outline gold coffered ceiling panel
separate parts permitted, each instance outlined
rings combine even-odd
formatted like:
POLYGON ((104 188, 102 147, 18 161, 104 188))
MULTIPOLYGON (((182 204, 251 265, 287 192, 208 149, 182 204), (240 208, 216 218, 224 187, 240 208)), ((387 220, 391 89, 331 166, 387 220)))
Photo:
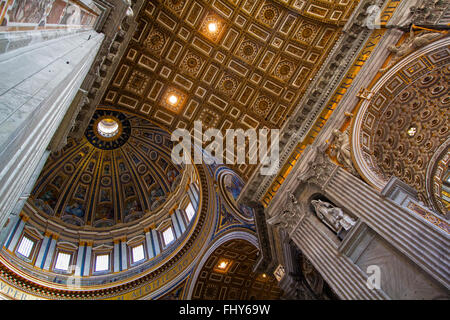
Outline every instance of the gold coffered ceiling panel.
MULTIPOLYGON (((230 128, 280 128, 293 111, 310 82, 319 69, 339 36, 343 26, 357 4, 357 0, 325 1, 275 0, 232 0, 224 1, 180 0, 150 1, 146 3, 137 17, 138 26, 102 100, 102 104, 141 114, 165 127, 170 131, 179 128, 192 129, 194 120, 202 120, 204 127, 214 127, 223 130, 230 128), (172 94, 177 97, 175 104, 168 102, 172 94)), ((236 169, 244 178, 251 175, 253 167, 242 165, 236 169)))

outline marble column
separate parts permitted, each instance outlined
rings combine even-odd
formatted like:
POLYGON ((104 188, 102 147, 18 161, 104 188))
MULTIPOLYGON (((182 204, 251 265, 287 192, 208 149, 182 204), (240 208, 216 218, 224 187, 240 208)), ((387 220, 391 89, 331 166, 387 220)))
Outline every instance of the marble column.
POLYGON ((116 239, 115 241, 114 239, 114 247, 113 251, 114 259, 113 265, 114 265, 113 271, 116 273, 121 271, 120 260, 120 240, 116 239))
POLYGON ((25 226, 26 220, 24 217, 25 216, 21 216, 19 221, 17 223, 15 228, 13 229, 9 239, 6 245, 8 250, 12 252, 16 246, 21 235, 25 226))
POLYGON ((84 265, 83 269, 82 276, 89 276, 91 271, 91 265, 92 247, 93 243, 91 242, 87 242, 84 251, 85 251, 84 258, 84 265))
POLYGON ((74 275, 76 276, 80 276, 82 275, 82 271, 83 261, 85 253, 85 243, 84 241, 80 241, 77 253, 77 258, 76 262, 74 275))
POLYGON ((179 238, 181 235, 181 229, 179 224, 178 219, 175 212, 172 212, 170 215, 175 235, 175 238, 179 238))
POLYGON ((0 226, 3 226, 16 205, 20 197, 26 191, 27 185, 33 185, 34 173, 44 155, 45 151, 88 71, 105 36, 94 31, 85 31, 50 41, 42 45, 30 46, 25 51, 17 50, 0 55, 0 126, 0 226))
POLYGON ((157 232, 159 232, 155 229, 152 229, 151 232, 153 243, 154 248, 154 252, 155 256, 159 255, 161 251, 160 247, 160 243, 159 238, 157 232))
POLYGON ((280 227, 285 229, 296 246, 307 258, 339 297, 343 299, 369 299, 434 298, 445 297, 445 292, 450 286, 448 279, 449 234, 421 216, 407 210, 396 201, 404 198, 398 191, 393 192, 393 199, 385 197, 362 180, 331 161, 321 149, 317 149, 311 160, 296 167, 268 208, 269 223, 274 227, 280 227), (341 241, 312 211, 310 203, 302 202, 318 192, 346 214, 350 214, 357 222, 341 241), (368 267, 377 266, 382 269, 381 288, 371 288, 368 284, 370 274, 368 267), (416 277, 414 283, 409 280, 412 276, 416 277))
POLYGON ((47 233, 46 233, 43 238, 41 243, 37 257, 35 262, 35 266, 42 269, 44 266, 44 260, 48 251, 50 242, 51 235, 47 233))
POLYGON ((393 201, 386 199, 363 181, 350 174, 345 170, 339 167, 324 189, 325 194, 335 202, 343 205, 347 210, 363 220, 367 225, 400 252, 410 259, 415 264, 419 266, 433 278, 450 289, 450 282, 448 276, 449 252, 449 234, 428 221, 418 214, 413 214, 393 201))
POLYGON ((50 150, 45 150, 38 165, 35 169, 27 185, 26 185, 22 194, 19 198, 11 213, 9 217, 10 221, 3 229, 0 229, 0 245, 1 247, 6 240, 7 236, 15 225, 15 220, 16 222, 18 217, 22 209, 24 204, 28 198, 40 173, 41 173, 42 169, 45 164, 50 153, 50 150))
POLYGON ((120 245, 121 251, 121 265, 122 271, 128 269, 128 253, 126 239, 124 238, 125 239, 121 239, 120 245))
POLYGON ((176 217, 179 224, 180 230, 182 235, 186 229, 186 222, 183 216, 187 216, 186 215, 181 209, 175 209, 175 213, 174 213, 176 217))
POLYGON ((51 265, 52 261, 55 251, 57 239, 57 236, 55 235, 51 235, 50 238, 50 244, 46 255, 44 264, 43 269, 45 270, 49 270, 51 265))
POLYGON ((154 257, 154 251, 152 242, 151 233, 150 229, 144 229, 145 233, 146 245, 148 258, 150 259, 154 257))
POLYGON ((190 184, 188 188, 187 192, 192 204, 193 204, 194 209, 196 209, 198 208, 199 200, 198 195, 198 191, 195 186, 195 184, 190 184))

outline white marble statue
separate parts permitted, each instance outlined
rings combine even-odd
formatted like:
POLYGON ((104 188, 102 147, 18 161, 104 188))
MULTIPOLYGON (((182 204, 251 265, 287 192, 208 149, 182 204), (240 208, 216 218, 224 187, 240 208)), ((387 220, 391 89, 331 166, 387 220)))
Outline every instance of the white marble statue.
POLYGON ((350 144, 350 140, 349 136, 348 131, 342 132, 336 129, 333 132, 333 150, 339 163, 341 163, 345 168, 349 169, 352 173, 355 171, 353 165, 351 157, 350 144))
POLYGON ((351 229, 357 222, 352 218, 343 212, 342 208, 335 207, 331 204, 327 202, 319 200, 312 200, 311 203, 313 206, 318 217, 327 225, 333 230, 338 233, 343 229, 347 231, 351 229))

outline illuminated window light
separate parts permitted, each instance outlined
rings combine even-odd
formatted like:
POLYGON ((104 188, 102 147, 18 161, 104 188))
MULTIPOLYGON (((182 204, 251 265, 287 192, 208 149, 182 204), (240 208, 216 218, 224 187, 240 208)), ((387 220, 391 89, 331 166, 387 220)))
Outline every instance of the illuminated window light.
POLYGON ((167 228, 167 229, 162 232, 165 246, 169 245, 171 242, 175 240, 175 239, 172 228, 170 227, 167 228))
POLYGON ((143 245, 139 245, 132 248, 132 253, 133 263, 143 260, 144 260, 145 256, 144 253, 144 249, 143 245))
POLYGON ((228 266, 228 262, 226 261, 222 261, 218 264, 217 268, 224 270, 228 266))
POLYGON ((218 31, 218 27, 217 23, 213 22, 212 22, 208 24, 208 29, 210 33, 216 33, 218 31))
POLYGON ((21 241, 18 249, 17 252, 23 256, 29 258, 30 255, 34 246, 35 242, 28 238, 24 236, 21 241))
POLYGON ((186 214, 189 220, 190 222, 194 216, 196 212, 191 202, 190 201, 188 205, 185 209, 186 214))
POLYGON ((417 132, 417 128, 413 126, 412 126, 407 130, 407 134, 411 137, 413 137, 416 133, 417 132))
POLYGON ((69 269, 69 265, 71 257, 71 254, 60 252, 59 252, 56 260, 55 269, 59 270, 68 271, 69 269))
POLYGON ((172 94, 172 96, 171 94, 168 98, 168 103, 172 105, 176 105, 178 102, 178 98, 177 96, 172 94))
POLYGON ((98 123, 97 127, 98 133, 102 136, 106 138, 110 138, 116 135, 119 131, 119 124, 114 120, 109 118, 105 118, 98 123))
POLYGON ((109 270, 109 254, 104 254, 100 255, 97 255, 96 258, 95 267, 95 271, 105 271, 109 270))

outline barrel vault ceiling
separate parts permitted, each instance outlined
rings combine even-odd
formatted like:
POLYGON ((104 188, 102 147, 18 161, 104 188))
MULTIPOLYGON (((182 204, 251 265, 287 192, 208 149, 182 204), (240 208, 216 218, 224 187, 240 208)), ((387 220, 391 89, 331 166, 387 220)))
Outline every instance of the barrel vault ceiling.
MULTIPOLYGON (((225 130, 231 128, 281 128, 297 106, 310 81, 316 74, 339 37, 345 24, 357 4, 357 0, 210 0, 151 0, 145 2, 140 12, 136 14, 137 28, 128 45, 101 101, 101 105, 142 115, 171 131, 178 128, 192 129, 195 120, 201 120, 204 126, 225 130), (176 95, 178 99, 175 105, 168 103, 169 95, 176 95), (211 32, 208 27, 211 22, 216 23, 217 31, 211 32)), ((248 165, 232 167, 245 178, 250 177, 255 167, 248 165)))

